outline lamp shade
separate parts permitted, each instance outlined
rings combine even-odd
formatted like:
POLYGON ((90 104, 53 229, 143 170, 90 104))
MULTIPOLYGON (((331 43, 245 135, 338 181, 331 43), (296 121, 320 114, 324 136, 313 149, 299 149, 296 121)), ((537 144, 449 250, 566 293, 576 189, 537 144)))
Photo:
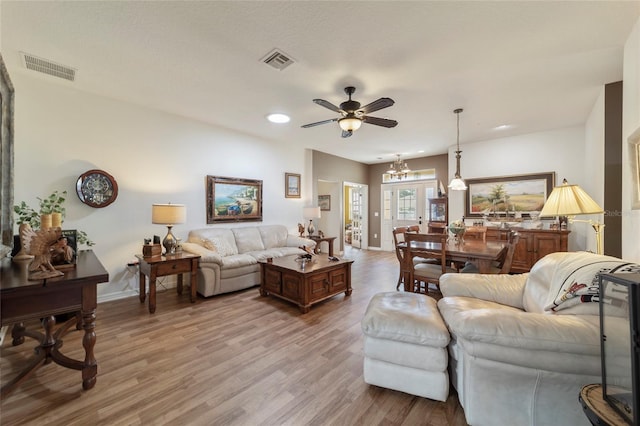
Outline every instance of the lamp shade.
POLYGON ((305 219, 309 219, 320 218, 321 216, 321 212, 320 207, 305 207, 303 213, 305 219))
POLYGON ((459 191, 465 190, 468 188, 467 187, 464 181, 459 177, 457 177, 453 179, 452 180, 448 186, 449 189, 459 191))
POLYGON ((362 122, 361 119, 353 117, 346 117, 339 120, 339 125, 342 130, 347 131, 353 131, 358 130, 361 126, 362 122))
POLYGON ((152 224, 172 225, 185 223, 186 219, 186 206, 181 204, 152 204, 152 224))
POLYGON ((577 185, 569 185, 565 178, 562 185, 554 188, 540 213, 540 217, 565 216, 570 216, 592 214, 599 214, 604 212, 602 208, 583 190, 577 185))

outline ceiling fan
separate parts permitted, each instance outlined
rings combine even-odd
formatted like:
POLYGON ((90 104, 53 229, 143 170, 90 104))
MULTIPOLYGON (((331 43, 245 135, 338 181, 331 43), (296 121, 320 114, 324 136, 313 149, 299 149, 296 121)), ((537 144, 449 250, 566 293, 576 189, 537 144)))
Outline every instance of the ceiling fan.
POLYGON ((366 114, 392 106, 395 102, 389 98, 383 97, 362 107, 360 103, 351 99, 351 95, 356 91, 355 87, 348 86, 344 89, 345 93, 349 96, 348 100, 341 103, 339 107, 323 99, 313 99, 314 103, 341 114, 341 116, 335 118, 312 123, 300 126, 306 128, 337 121, 342 129, 342 138, 350 137, 355 130, 359 129, 362 123, 366 123, 389 128, 397 126, 398 122, 394 120, 368 116, 366 114))

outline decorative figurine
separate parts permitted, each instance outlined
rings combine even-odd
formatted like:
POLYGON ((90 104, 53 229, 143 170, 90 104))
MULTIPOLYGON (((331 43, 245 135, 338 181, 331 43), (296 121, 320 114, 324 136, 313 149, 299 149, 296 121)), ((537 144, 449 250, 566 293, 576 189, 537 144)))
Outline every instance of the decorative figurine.
POLYGON ((324 238, 324 233, 320 230, 319 229, 318 234, 320 238, 324 238))
POLYGON ((299 236, 302 237, 303 237, 305 230, 305 226, 300 223, 298 223, 298 228, 299 236))
POLYGON ((22 246, 25 250, 27 254, 35 256, 28 268, 30 272, 29 279, 36 280, 55 277, 64 275, 64 273, 55 269, 51 262, 52 255, 51 248, 58 240, 62 235, 61 228, 55 228, 41 229, 36 231, 27 225, 21 229, 20 237, 22 246))

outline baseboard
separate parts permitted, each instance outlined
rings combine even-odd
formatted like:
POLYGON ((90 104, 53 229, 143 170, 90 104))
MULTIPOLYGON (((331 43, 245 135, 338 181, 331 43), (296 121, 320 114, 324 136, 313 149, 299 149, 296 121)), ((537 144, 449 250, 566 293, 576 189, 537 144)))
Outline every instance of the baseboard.
POLYGON ((139 295, 139 292, 134 290, 126 290, 98 296, 98 303, 108 302, 111 301, 137 296, 139 295))

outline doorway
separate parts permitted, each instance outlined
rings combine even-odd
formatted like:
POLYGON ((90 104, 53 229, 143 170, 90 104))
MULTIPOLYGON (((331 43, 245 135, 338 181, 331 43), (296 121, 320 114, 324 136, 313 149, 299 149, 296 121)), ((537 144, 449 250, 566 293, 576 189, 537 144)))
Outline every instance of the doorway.
POLYGON ((381 190, 382 210, 381 231, 381 250, 388 251, 395 251, 392 232, 394 227, 401 226, 419 225, 422 232, 426 231, 426 225, 429 219, 428 210, 428 199, 437 197, 438 180, 428 180, 426 181, 414 181, 403 183, 398 182, 387 184, 383 184, 381 190))
POLYGON ((343 242, 346 248, 347 245, 357 249, 368 248, 368 187, 367 185, 348 182, 344 182, 343 187, 343 242))

